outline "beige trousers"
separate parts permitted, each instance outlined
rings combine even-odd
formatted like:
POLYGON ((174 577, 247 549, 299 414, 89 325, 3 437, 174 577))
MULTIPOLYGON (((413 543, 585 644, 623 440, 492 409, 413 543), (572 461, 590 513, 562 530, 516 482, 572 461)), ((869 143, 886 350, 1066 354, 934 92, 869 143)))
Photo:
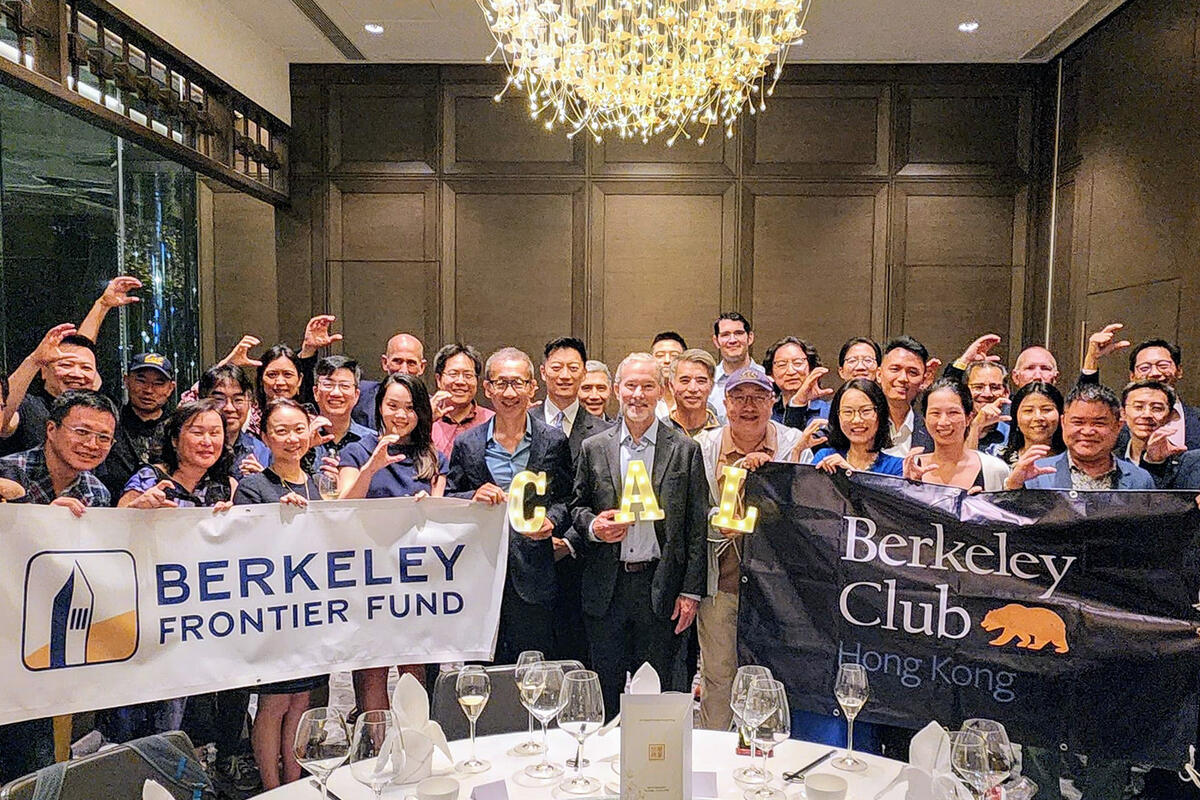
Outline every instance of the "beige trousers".
POLYGON ((730 703, 732 686, 737 670, 737 634, 738 594, 718 591, 714 597, 705 597, 700 604, 697 619, 701 667, 700 726, 705 729, 726 731, 730 729, 732 722, 730 703))

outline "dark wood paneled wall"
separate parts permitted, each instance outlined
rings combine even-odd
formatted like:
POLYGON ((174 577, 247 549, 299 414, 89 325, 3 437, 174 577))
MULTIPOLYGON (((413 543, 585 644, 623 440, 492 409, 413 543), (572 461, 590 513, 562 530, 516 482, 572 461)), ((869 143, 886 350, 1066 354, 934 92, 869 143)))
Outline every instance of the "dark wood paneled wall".
POLYGON ((548 338, 570 332, 583 336, 596 356, 613 362, 631 350, 647 348, 654 332, 673 327, 698 346, 710 347, 711 322, 721 310, 740 309, 756 323, 758 356, 776 338, 793 333, 813 340, 829 362, 847 337, 912 332, 945 359, 953 358, 978 330, 995 330, 1008 341, 1024 338, 1027 272, 1037 240, 1031 220, 1038 210, 1036 122, 1044 115, 1043 66, 918 67, 849 65, 790 68, 764 113, 746 118, 734 138, 712 134, 703 145, 571 140, 535 125, 521 100, 492 101, 503 73, 480 66, 293 66, 292 210, 278 214, 281 331, 299 331, 309 312, 327 311, 342 317, 347 351, 373 366, 387 336, 402 328, 423 336, 429 348, 459 338, 488 349, 509 343, 537 354, 548 338))
MULTIPOLYGON (((1132 0, 1062 56, 1062 109, 1059 130, 1059 163, 1051 338, 1074 370, 1085 338, 1084 332, 1118 320, 1126 324, 1124 335, 1132 341, 1158 336, 1179 341, 1184 351, 1183 394, 1192 403, 1200 392, 1200 250, 1200 80, 1198 8, 1196 0, 1132 0)), ((1120 388, 1128 378, 1127 358, 1115 356, 1101 366, 1107 384, 1120 388)))

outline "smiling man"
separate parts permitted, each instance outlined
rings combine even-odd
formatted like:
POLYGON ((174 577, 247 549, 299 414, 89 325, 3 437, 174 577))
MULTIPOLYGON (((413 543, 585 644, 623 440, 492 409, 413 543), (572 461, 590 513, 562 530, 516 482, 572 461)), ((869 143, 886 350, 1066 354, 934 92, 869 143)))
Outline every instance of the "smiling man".
POLYGON ((373 435, 375 431, 354 421, 352 415, 360 396, 361 370, 356 360, 343 356, 328 356, 318 361, 314 371, 315 378, 314 397, 321 416, 330 421, 330 427, 324 431, 333 438, 311 450, 312 464, 320 465, 322 458, 327 456, 335 458, 344 447, 373 435))
POLYGON ((484 368, 484 390, 496 413, 488 422, 463 434, 455 442, 449 463, 446 494, 492 504, 505 503, 514 477, 524 471, 547 473, 546 493, 539 496, 531 485, 525 489, 526 513, 538 505, 546 507, 546 517, 540 531, 520 533, 509 526, 508 564, 495 655, 496 663, 513 664, 523 650, 555 653, 555 605, 557 598, 554 539, 565 537, 571 524, 567 504, 571 492, 572 466, 566 437, 562 431, 547 425, 528 411, 537 389, 533 365, 527 354, 515 348, 504 348, 490 355, 484 368))
MULTIPOLYGON (((414 335, 401 332, 391 337, 386 344, 385 353, 381 354, 380 363, 385 375, 398 374, 423 376, 427 365, 422 342, 414 335)), ((374 416, 375 398, 380 382, 372 380, 360 380, 360 395, 353 409, 353 420, 373 431, 377 427, 374 416)))
POLYGON ((477 404, 476 399, 483 362, 478 350, 469 344, 454 343, 442 347, 435 356, 435 375, 437 390, 431 398, 433 409, 433 442, 438 451, 448 458, 451 454, 454 442, 457 436, 490 420, 495 412, 477 404))
POLYGON ((575 524, 571 539, 575 551, 584 559, 582 603, 594 668, 600 676, 607 718, 616 715, 629 667, 650 662, 662 679, 665 690, 688 691, 673 666, 706 588, 707 563, 704 546, 707 535, 708 487, 699 446, 684 434, 659 420, 654 409, 664 389, 659 365, 649 352, 627 355, 616 371, 616 385, 623 415, 617 425, 585 441, 576 470, 571 506, 575 524), (617 522, 624 477, 633 461, 643 462, 663 518, 655 520, 638 517, 632 522, 617 522))
POLYGON ((1066 396, 1062 420, 1062 432, 1067 449, 1063 454, 1035 461, 1034 468, 1045 473, 1031 476, 1024 481, 1025 488, 1046 489, 1103 490, 1155 489, 1155 482, 1148 472, 1127 459, 1116 456, 1113 452, 1121 422, 1121 403, 1111 388, 1098 384, 1079 384, 1066 396))
POLYGON ((119 412, 116 438, 108 457, 97 471, 97 475, 105 484, 113 496, 119 496, 129 478, 143 465, 158 463, 162 449, 162 434, 167 414, 166 409, 176 389, 174 370, 170 360, 159 353, 142 353, 133 358, 124 380, 128 399, 119 412))
POLYGON ((889 410, 889 424, 892 446, 882 452, 902 458, 914 447, 922 447, 927 454, 933 451, 933 442, 926 429, 922 417, 914 412, 913 403, 921 392, 928 360, 928 350, 921 343, 909 336, 901 336, 891 341, 885 346, 878 373, 878 380, 887 401, 889 410))
POLYGON ((712 341, 719 354, 719 360, 714 379, 714 390, 710 401, 719 420, 723 424, 726 420, 724 402, 724 387, 728 376, 739 369, 747 366, 762 371, 762 368, 751 359, 751 350, 755 337, 749 320, 739 312, 723 312, 714 323, 712 341))
POLYGON ((50 409, 55 399, 70 390, 98 390, 100 384, 94 341, 77 333, 74 325, 62 324, 50 330, 31 354, 27 356, 9 378, 10 384, 8 406, 15 411, 0 428, 0 455, 31 449, 43 443, 50 409), (41 375, 42 386, 30 389, 34 378, 41 375))

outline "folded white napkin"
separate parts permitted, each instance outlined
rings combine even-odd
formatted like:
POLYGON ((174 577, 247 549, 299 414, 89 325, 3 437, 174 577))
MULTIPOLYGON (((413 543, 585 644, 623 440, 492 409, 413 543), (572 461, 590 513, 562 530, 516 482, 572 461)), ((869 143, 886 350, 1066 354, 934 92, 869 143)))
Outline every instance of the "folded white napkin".
POLYGON ((661 680, 655 669, 648 663, 643 663, 633 675, 628 690, 629 694, 661 694, 661 680))
POLYGON ((946 730, 935 721, 930 723, 913 737, 910 744, 910 761, 889 785, 875 795, 876 800, 886 794, 894 787, 902 782, 907 783, 905 800, 971 800, 972 794, 964 784, 953 774, 950 764, 950 742, 946 730))
POLYGON ((398 737, 393 743, 391 750, 395 763, 400 765, 394 783, 402 784, 415 782, 431 774, 434 749, 440 750, 448 760, 452 760, 445 734, 438 723, 429 719, 429 703, 425 688, 410 674, 406 673, 401 676, 392 698, 392 708, 398 729, 398 737))
POLYGON ((142 800, 175 800, 175 798, 161 785, 151 779, 146 779, 143 785, 142 796, 142 800))

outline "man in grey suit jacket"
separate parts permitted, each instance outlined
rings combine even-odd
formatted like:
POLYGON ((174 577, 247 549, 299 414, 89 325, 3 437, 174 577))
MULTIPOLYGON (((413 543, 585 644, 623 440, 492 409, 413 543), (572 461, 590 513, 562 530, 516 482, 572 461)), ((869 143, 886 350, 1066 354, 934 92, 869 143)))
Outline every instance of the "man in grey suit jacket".
POLYGON ((584 441, 577 466, 572 504, 574 524, 569 541, 583 559, 582 602, 594 669, 599 673, 608 718, 617 714, 627 672, 648 661, 657 671, 665 689, 685 691, 688 686, 674 685, 672 665, 707 587, 706 548, 708 488, 700 450, 694 441, 657 420, 654 410, 664 388, 658 364, 648 352, 628 355, 617 370, 616 382, 623 417, 611 428, 584 441), (640 516, 632 523, 617 522, 624 478, 632 461, 643 462, 663 518, 651 521, 640 516))

